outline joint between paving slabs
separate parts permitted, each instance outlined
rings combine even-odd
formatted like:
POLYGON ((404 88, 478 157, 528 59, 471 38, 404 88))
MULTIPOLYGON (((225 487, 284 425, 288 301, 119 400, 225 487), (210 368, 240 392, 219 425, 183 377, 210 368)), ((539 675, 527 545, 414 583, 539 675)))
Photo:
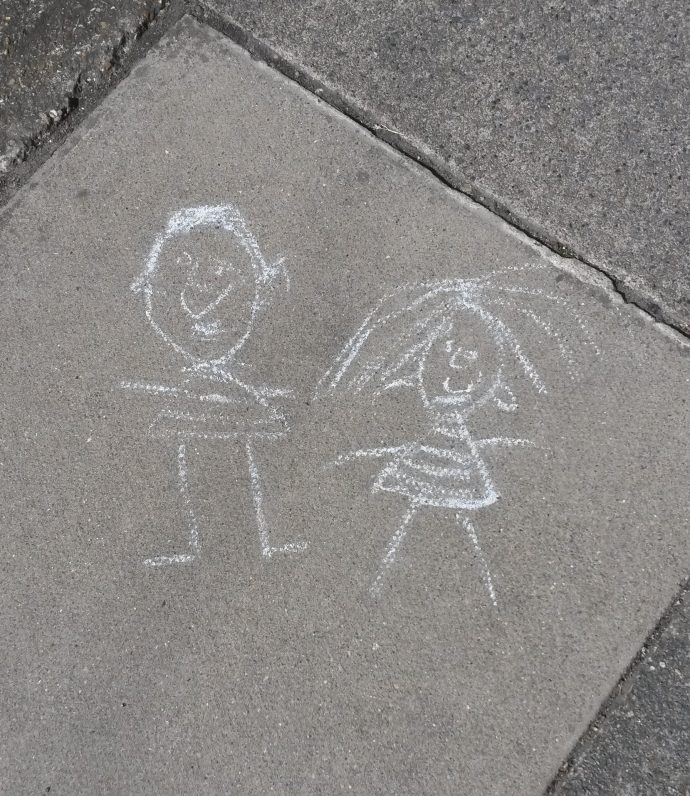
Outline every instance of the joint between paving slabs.
MULTIPOLYGON (((221 15, 197 0, 158 0, 157 6, 152 7, 133 30, 124 32, 109 53, 110 68, 99 85, 94 86, 96 94, 91 109, 113 88, 163 35, 185 14, 225 35, 255 58, 262 61, 328 104, 371 133, 377 138, 430 173, 446 187, 494 213, 536 245, 546 248, 552 255, 547 257, 553 265, 567 271, 582 281, 593 283, 623 303, 637 310, 661 331, 685 347, 690 339, 690 327, 674 320, 659 298, 648 294, 647 290, 633 288, 601 266, 597 265, 528 220, 518 217, 499 199, 461 176, 455 175, 422 144, 378 122, 352 98, 326 85, 303 67, 292 62, 289 55, 282 53, 253 34, 227 15, 221 15), (132 49, 161 17, 167 11, 167 21, 139 53, 131 53, 132 49), (589 269, 598 279, 587 278, 581 269, 589 269), (555 253, 561 262, 552 258, 555 253)), ((62 142, 70 130, 66 123, 80 107, 84 85, 82 73, 78 73, 70 91, 65 95, 60 110, 42 114, 45 124, 27 140, 15 145, 14 151, 1 157, 8 161, 4 173, 0 169, 0 202, 6 203, 9 198, 62 142), (9 166, 22 164, 45 145, 48 138, 57 132, 58 140, 43 157, 39 156, 23 176, 13 177, 9 166)))
POLYGON ((289 54, 283 53, 252 33, 230 17, 207 8, 203 2, 193 2, 188 8, 189 14, 202 24, 206 24, 229 38, 248 52, 250 56, 267 64, 374 135, 401 155, 410 159, 430 173, 446 187, 494 213, 509 225, 536 244, 545 248, 563 260, 575 261, 582 269, 590 269, 593 278, 585 278, 574 269, 549 257, 552 264, 574 275, 580 280, 596 284, 619 299, 623 303, 634 308, 678 343, 685 346, 690 344, 690 324, 685 325, 671 317, 672 311, 663 306, 663 301, 643 289, 634 289, 602 266, 597 265, 532 222, 516 215, 504 202, 463 177, 450 173, 450 169, 420 142, 413 141, 410 137, 379 122, 350 96, 325 84, 303 66, 292 61, 289 54), (606 285, 601 284, 602 278, 606 280, 606 285))
MULTIPOLYGON (((548 260, 555 266, 618 297, 619 302, 635 308, 658 328, 684 346, 690 345, 690 327, 683 327, 670 319, 662 304, 643 290, 637 290, 551 236, 548 232, 515 215, 503 202, 461 177, 454 175, 423 145, 378 122, 351 98, 323 83, 289 58, 242 27, 239 23, 208 8, 203 3, 186 0, 161 0, 133 30, 123 33, 108 54, 111 66, 98 85, 94 85, 91 100, 83 104, 83 74, 78 73, 70 90, 64 95, 62 106, 51 114, 45 112, 45 124, 27 140, 15 145, 15 151, 4 174, 0 170, 0 200, 3 204, 59 146, 70 132, 74 111, 91 111, 166 32, 186 13, 231 39, 256 59, 264 62, 370 132, 377 138, 430 173, 447 188, 462 195, 500 217, 518 233, 549 252, 548 260), (12 174, 12 168, 28 160, 30 165, 26 173, 18 177, 12 174), (160 23, 163 11, 167 17, 153 36, 147 40, 145 36, 154 23, 160 23), (51 147, 47 146, 48 138, 55 134, 57 138, 51 147), (144 45, 138 52, 133 46, 136 42, 144 45), (6 189, 12 180, 12 190, 6 189)), ((546 791, 546 796, 557 796, 568 773, 577 763, 623 689, 645 657, 649 648, 658 641, 672 620, 677 605, 690 595, 690 578, 682 586, 674 599, 602 704, 597 714, 575 744, 546 791)))
POLYGON ((620 696, 624 691, 626 684, 632 679, 651 647, 657 644, 673 620, 676 609, 681 603, 690 598, 690 576, 681 585, 675 596, 637 652, 602 703, 595 716, 578 739, 546 790, 543 796, 561 796, 567 777, 585 755, 592 740, 600 736, 601 727, 620 696))
POLYGON ((147 42, 141 52, 133 52, 135 47, 155 23, 159 21, 162 13, 175 5, 180 7, 179 14, 171 14, 167 24, 159 33, 156 40, 166 32, 167 28, 176 22, 186 9, 182 0, 157 0, 135 25, 121 31, 111 46, 102 51, 102 58, 106 66, 96 75, 87 75, 89 70, 81 70, 77 72, 68 90, 54 100, 53 107, 40 112, 32 129, 9 140, 5 151, 0 154, 0 205, 6 204, 14 191, 18 189, 63 142, 72 129, 69 123, 76 112, 84 107, 83 97, 87 91, 91 96, 86 103, 88 112, 97 106, 100 102, 129 72, 131 67, 141 59, 155 43, 154 39, 147 42), (21 167, 28 162, 31 167, 21 172, 21 167), (54 135, 56 139, 53 146, 49 146, 54 135), (39 154, 42 149, 48 149, 47 153, 39 154))

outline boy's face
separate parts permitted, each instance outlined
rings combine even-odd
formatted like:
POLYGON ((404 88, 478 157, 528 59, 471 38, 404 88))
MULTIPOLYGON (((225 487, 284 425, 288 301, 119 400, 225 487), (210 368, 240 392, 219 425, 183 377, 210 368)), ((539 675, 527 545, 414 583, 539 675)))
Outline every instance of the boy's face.
POLYGON ((199 226, 186 233, 172 237, 164 243, 158 259, 157 270, 152 276, 151 319, 169 339, 187 354, 201 361, 212 361, 231 356, 242 344, 252 325, 252 309, 257 297, 256 273, 251 258, 235 235, 224 229, 199 226))
POLYGON ((500 345, 495 339, 489 326, 477 313, 467 310, 456 316, 451 330, 448 334, 440 336, 434 343, 427 356, 423 378, 423 384, 429 404, 440 414, 455 414, 471 410, 488 395, 495 385, 501 369, 502 353, 500 345))

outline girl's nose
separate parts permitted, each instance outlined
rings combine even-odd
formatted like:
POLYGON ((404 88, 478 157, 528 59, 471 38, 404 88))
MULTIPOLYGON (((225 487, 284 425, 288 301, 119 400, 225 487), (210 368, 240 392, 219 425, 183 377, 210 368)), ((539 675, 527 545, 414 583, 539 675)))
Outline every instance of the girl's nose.
POLYGON ((459 346, 452 355, 449 362, 450 367, 454 369, 460 369, 464 367, 469 363, 477 361, 479 355, 477 351, 472 349, 465 349, 459 346))

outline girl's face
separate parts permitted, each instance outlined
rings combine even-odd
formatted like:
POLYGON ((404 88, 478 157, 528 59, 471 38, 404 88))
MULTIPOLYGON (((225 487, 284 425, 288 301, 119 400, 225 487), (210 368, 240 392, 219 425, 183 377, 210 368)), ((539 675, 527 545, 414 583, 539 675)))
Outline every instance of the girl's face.
POLYGON ((152 292, 152 320, 172 342, 190 356, 203 361, 212 361, 230 356, 242 345, 252 325, 253 307, 256 301, 256 277, 252 259, 236 237, 228 230, 201 226, 166 241, 159 256, 157 269, 151 280, 152 292))
POLYGON ((468 310, 456 316, 449 333, 438 337, 427 355, 423 377, 423 384, 428 404, 441 414, 456 414, 473 410, 490 396, 500 376, 502 357, 501 345, 495 338, 490 328, 478 313, 468 310))

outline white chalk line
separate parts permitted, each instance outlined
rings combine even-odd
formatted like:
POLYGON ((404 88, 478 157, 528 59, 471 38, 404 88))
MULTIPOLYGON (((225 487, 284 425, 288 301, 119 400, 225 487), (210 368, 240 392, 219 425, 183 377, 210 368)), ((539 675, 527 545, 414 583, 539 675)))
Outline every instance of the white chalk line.
POLYGON ((415 471, 419 471, 420 475, 433 476, 437 476, 445 478, 453 478, 462 481, 466 481, 470 479, 473 469, 471 466, 461 467, 445 467, 438 465, 432 465, 428 463, 421 463, 413 457, 403 457, 401 459, 401 463, 415 471))
POLYGON ((251 485, 252 495, 259 534, 261 553, 264 558, 269 559, 276 553, 283 552, 296 552, 306 549, 307 543, 292 543, 280 546, 273 546, 270 542, 270 535, 263 508, 263 495, 259 471, 254 456, 252 442, 248 439, 246 443, 246 449, 251 485))
MULTIPOLYGON (((235 422, 235 417, 221 414, 194 414, 190 412, 165 409, 160 412, 159 417, 166 417, 171 419, 187 421, 193 423, 206 424, 214 422, 221 423, 229 422, 231 423, 235 422)), ((241 418, 243 425, 247 428, 259 428, 266 427, 268 420, 262 419, 247 420, 241 418)), ((285 420, 279 413, 274 417, 269 419, 272 421, 280 422, 285 420)))
POLYGON ((493 446, 520 447, 537 447, 536 444, 532 440, 519 438, 496 437, 494 438, 487 438, 475 440, 474 443, 477 448, 481 448, 493 446))
POLYGON ((408 509, 403 518, 400 526, 390 539, 386 554, 383 558, 377 575, 370 587, 370 594, 375 598, 380 596, 386 574, 394 563, 399 549, 407 533, 407 527, 415 514, 417 506, 414 502, 410 502, 408 509))
POLYGON ((481 548, 477 534, 471 522, 468 517, 458 515, 457 519, 461 522, 467 533, 472 543, 482 569, 482 579, 485 587, 495 608, 499 607, 491 573, 481 548))
MULTIPOLYGON (((447 448, 410 443, 400 446, 366 448, 338 455, 335 465, 366 458, 387 460, 372 483, 371 491, 395 492, 408 498, 409 508, 390 543, 370 592, 378 597, 386 574, 394 563, 412 517, 420 506, 446 507, 458 511, 477 510, 499 499, 487 466, 479 452, 490 447, 537 447, 532 440, 506 436, 473 440, 466 423, 470 414, 492 401, 500 411, 515 412, 519 407, 514 393, 503 377, 506 360, 513 359, 539 395, 548 394, 545 382, 505 317, 510 311, 528 319, 558 350, 572 379, 578 375, 574 353, 548 314, 545 319, 531 308, 517 305, 518 297, 538 298, 564 308, 580 329, 587 344, 600 354, 583 319, 564 298, 509 281, 512 275, 546 270, 546 263, 528 263, 495 271, 482 277, 402 285, 380 299, 316 385, 314 398, 333 394, 338 390, 361 393, 367 389, 372 399, 393 388, 416 388, 432 423, 432 433, 448 438, 447 448), (494 375, 481 367, 468 374, 462 389, 453 389, 450 376, 443 381, 442 389, 426 378, 425 366, 435 344, 448 334, 445 349, 450 356, 446 367, 462 370, 472 350, 462 340, 464 320, 473 316, 483 321, 487 341, 494 341, 496 364, 494 375), (457 453, 458 444, 463 443, 469 455, 457 453), (454 348, 455 333, 461 340, 461 347, 454 348)), ((494 581, 472 522, 458 513, 482 568, 482 580, 494 606, 498 606, 494 581)))
POLYGON ((149 427, 149 435, 155 438, 198 439, 207 441, 220 440, 233 440, 250 438, 254 439, 275 440, 283 438, 287 435, 288 431, 266 432, 255 431, 219 432, 211 433, 189 429, 169 429, 157 427, 157 421, 154 421, 149 427))
POLYGON ((398 470, 397 463, 394 462, 382 470, 371 488, 372 494, 379 492, 392 492, 404 495, 419 506, 424 506, 453 509, 476 510, 492 504, 498 499, 499 495, 492 487, 490 480, 485 487, 485 494, 481 497, 473 497, 466 491, 458 494, 460 490, 456 487, 452 490, 439 485, 424 482, 398 470), (389 478, 393 484, 389 486, 384 482, 389 478))
MULTIPOLYGON (((165 332, 154 318, 153 311, 154 277, 158 271, 160 254, 166 242, 177 235, 188 233, 197 227, 222 228, 232 234, 249 257, 257 285, 262 288, 268 287, 280 277, 285 277, 286 288, 290 289, 283 258, 272 264, 267 263, 262 254, 258 242, 248 227, 238 209, 231 205, 210 206, 206 205, 179 210, 170 217, 166 230, 157 237, 147 259, 143 273, 130 285, 133 291, 142 294, 147 318, 152 328, 166 343, 192 363, 192 368, 198 363, 197 359, 165 332)), ((266 304, 265 290, 257 290, 251 306, 251 325, 235 344, 221 356, 199 364, 215 366, 229 363, 248 340, 257 317, 266 304)))
POLYGON ((263 497, 258 469, 254 459, 251 441, 247 440, 246 445, 246 450, 251 482, 252 494, 259 533, 259 537, 262 555, 266 558, 270 558, 272 554, 268 530, 263 509, 263 497))
POLYGON ((215 393, 196 393, 186 389, 153 383, 122 381, 119 386, 122 389, 137 393, 152 394, 158 394, 173 397, 177 397, 181 396, 204 403, 232 404, 233 405, 244 405, 247 401, 215 393))
MULTIPOLYGON (((513 266, 493 272, 484 277, 464 280, 451 279, 434 282, 404 285, 383 297, 343 348, 331 367, 318 382, 315 392, 316 398, 335 389, 341 382, 374 332, 391 321, 442 294, 450 294, 456 305, 480 314, 492 329, 493 336, 508 345, 538 392, 546 394, 546 388, 530 359, 523 351, 512 329, 502 320, 486 312, 486 308, 493 303, 504 306, 499 297, 508 294, 540 297, 548 301, 554 301, 566 308, 598 355, 600 351, 593 341, 587 326, 568 301, 543 291, 509 284, 491 284, 495 279, 504 275, 546 269, 546 264, 528 264, 520 266, 513 266), (387 306, 396 301, 397 305, 386 311, 387 306), (409 299, 405 305, 403 298, 409 299)), ((426 354, 424 342, 419 343, 419 336, 440 312, 437 307, 430 316, 416 322, 416 343, 406 349, 392 366, 384 354, 373 360, 360 362, 359 369, 350 375, 349 388, 359 392, 374 378, 382 382, 379 393, 394 386, 409 386, 409 379, 397 379, 392 384, 389 379, 409 360, 426 354)), ((573 376, 577 375, 571 351, 564 343, 559 333, 546 321, 531 310, 508 305, 528 317, 557 343, 562 357, 567 360, 573 376)), ((441 318, 444 324, 453 323, 448 315, 441 318)), ((444 332, 439 327, 431 336, 436 337, 444 332)))
POLYGON ((365 449, 361 449, 338 455, 335 461, 330 464, 334 465, 338 465, 362 458, 381 458, 402 453, 409 449, 410 445, 403 445, 399 446, 384 447, 365 449))
POLYGON ((179 555, 167 556, 160 556, 144 560, 144 565, 151 568, 177 564, 184 564, 193 562, 195 559, 195 555, 183 554, 177 554, 179 555))
POLYGON ((541 300, 554 303, 565 308, 569 314, 573 317, 597 356, 601 356, 601 351, 593 339, 589 327, 580 314, 573 309, 571 301, 563 297, 549 293, 539 289, 533 289, 515 286, 502 287, 502 292, 526 296, 537 297, 541 300))
MULTIPOLYGON (((562 358, 566 360, 568 364, 568 372, 571 378, 579 377, 579 373, 574 358, 573 352, 563 341, 559 333, 541 317, 532 311, 521 307, 514 307, 515 311, 529 318, 533 321, 535 325, 542 329, 547 336, 555 340, 561 354, 562 358)), ((512 302, 505 302, 509 307, 513 307, 512 302)))
POLYGON ((172 396, 178 396, 181 391, 177 388, 159 384, 125 381, 121 381, 119 385, 121 389, 137 392, 156 394, 160 394, 172 396))
POLYGON ((144 564, 149 567, 158 567, 172 564, 192 562, 198 555, 200 550, 198 525, 189 492, 187 456, 186 451, 186 444, 183 442, 179 444, 177 461, 178 467, 178 487, 187 514, 189 533, 189 542, 190 554, 181 554, 170 556, 158 556, 144 560, 144 564))
MULTIPOLYGON (((147 320, 154 332, 186 360, 181 372, 189 374, 180 387, 139 381, 121 381, 120 389, 178 400, 184 398, 206 404, 207 412, 180 411, 170 405, 161 411, 149 427, 149 435, 157 437, 178 437, 178 484, 188 518, 190 553, 149 558, 144 564, 153 567, 192 562, 199 552, 199 531, 190 496, 187 468, 186 441, 192 439, 215 440, 245 440, 252 494, 258 524, 262 555, 269 558, 275 553, 303 550, 307 544, 295 543, 272 547, 263 508, 263 496, 258 469, 253 456, 252 441, 259 439, 280 439, 290 431, 285 416, 271 401, 292 394, 290 390, 247 384, 230 371, 245 367, 236 355, 250 338, 259 314, 271 302, 273 285, 280 279, 282 286, 289 290, 289 276, 282 257, 272 264, 267 263, 254 236, 237 208, 229 205, 206 205, 181 209, 171 215, 165 231, 157 236, 147 258, 143 271, 130 287, 142 296, 147 320), (154 300, 166 290, 156 279, 165 273, 160 254, 167 241, 196 229, 225 229, 249 258, 255 289, 251 303, 247 300, 245 307, 251 310, 245 331, 214 356, 200 357, 164 329, 154 313, 154 300), (209 404, 232 405, 241 408, 262 407, 267 418, 254 419, 228 414, 214 414, 209 404), (216 392, 200 393, 186 387, 199 379, 240 389, 247 397, 227 396, 218 387, 216 392), (172 428, 164 426, 162 420, 172 420, 184 425, 172 428), (213 432, 214 424, 222 428, 213 432)), ((205 276, 199 271, 201 261, 185 250, 173 266, 186 269, 186 281, 179 297, 179 306, 194 335, 213 337, 221 327, 221 321, 209 316, 227 299, 239 279, 247 283, 249 273, 228 259, 212 258, 215 276, 228 279, 223 289, 199 309, 193 308, 188 301, 188 290, 206 290, 205 276)))
POLYGON ((495 316, 489 313, 480 306, 476 310, 480 316, 486 320, 490 328, 496 327, 496 340, 506 342, 511 348, 514 355, 521 365, 524 371, 538 392, 544 394, 547 392, 546 387, 529 358, 524 354, 518 341, 511 329, 501 320, 495 316))
POLYGON ((277 397, 289 397, 293 395, 293 390, 286 388, 278 388, 267 385, 256 387, 247 384, 233 375, 225 369, 208 362, 200 362, 182 367, 182 373, 189 373, 214 383, 231 384, 239 387, 254 397, 264 400, 277 397))

